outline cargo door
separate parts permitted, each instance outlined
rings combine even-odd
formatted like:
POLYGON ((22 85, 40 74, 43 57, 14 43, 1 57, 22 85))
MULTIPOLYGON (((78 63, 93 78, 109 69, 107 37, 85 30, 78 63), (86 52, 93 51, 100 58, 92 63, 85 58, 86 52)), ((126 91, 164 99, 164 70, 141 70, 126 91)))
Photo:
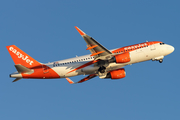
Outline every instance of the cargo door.
POLYGON ((49 71, 49 67, 45 65, 42 65, 43 71, 44 73, 48 73, 49 71))

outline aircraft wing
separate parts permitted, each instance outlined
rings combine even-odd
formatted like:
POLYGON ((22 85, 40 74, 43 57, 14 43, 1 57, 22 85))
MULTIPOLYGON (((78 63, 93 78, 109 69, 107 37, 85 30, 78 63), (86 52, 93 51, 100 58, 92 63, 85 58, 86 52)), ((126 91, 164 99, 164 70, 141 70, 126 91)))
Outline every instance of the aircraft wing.
POLYGON ((91 56, 94 56, 94 59, 97 59, 95 60, 100 59, 107 59, 111 57, 112 55, 112 53, 107 49, 91 37, 89 36, 77 27, 75 25, 75 27, 80 34, 84 39, 87 44, 87 49, 85 50, 90 50, 91 54, 91 56))
POLYGON ((90 74, 90 75, 84 78, 77 82, 73 82, 71 79, 67 78, 65 79, 71 84, 81 83, 93 78, 97 76, 96 74, 90 74))

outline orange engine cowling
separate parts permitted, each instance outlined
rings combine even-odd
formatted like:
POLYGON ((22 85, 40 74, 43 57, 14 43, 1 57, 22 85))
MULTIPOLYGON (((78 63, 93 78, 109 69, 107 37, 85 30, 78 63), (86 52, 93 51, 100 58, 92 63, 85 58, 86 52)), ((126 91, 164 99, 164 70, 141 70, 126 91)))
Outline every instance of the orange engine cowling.
POLYGON ((111 71, 107 74, 106 78, 116 79, 120 79, 125 77, 126 75, 125 69, 123 68, 117 70, 111 71))
POLYGON ((115 55, 113 59, 114 59, 114 62, 119 63, 123 63, 130 62, 130 56, 128 51, 127 53, 119 54, 120 55, 115 55))

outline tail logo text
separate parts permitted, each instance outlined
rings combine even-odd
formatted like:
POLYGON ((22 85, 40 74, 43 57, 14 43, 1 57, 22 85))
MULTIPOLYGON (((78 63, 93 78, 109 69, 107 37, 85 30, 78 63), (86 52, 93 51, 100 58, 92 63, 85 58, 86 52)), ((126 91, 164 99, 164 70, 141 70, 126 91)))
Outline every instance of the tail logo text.
POLYGON ((30 64, 28 65, 32 65, 33 63, 33 61, 29 59, 28 60, 28 56, 26 56, 21 53, 12 47, 10 47, 9 50, 15 54, 15 56, 16 54, 19 59, 20 59, 20 58, 25 61, 27 61, 25 62, 30 64))

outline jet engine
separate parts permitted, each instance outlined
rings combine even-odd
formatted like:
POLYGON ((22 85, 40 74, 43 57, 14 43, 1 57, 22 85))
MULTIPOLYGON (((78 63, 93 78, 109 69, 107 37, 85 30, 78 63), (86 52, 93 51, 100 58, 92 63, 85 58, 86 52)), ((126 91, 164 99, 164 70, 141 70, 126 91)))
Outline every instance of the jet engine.
POLYGON ((113 56, 110 60, 101 60, 94 64, 96 66, 100 66, 98 70, 100 73, 104 73, 106 69, 106 68, 109 64, 110 63, 115 63, 113 62, 118 63, 125 63, 130 62, 130 56, 129 52, 125 53, 124 53, 113 56))
POLYGON ((115 55, 113 58, 112 56, 112 60, 111 58, 109 62, 123 63, 130 62, 130 56, 128 51, 127 53, 123 53, 118 55, 115 55))
POLYGON ((123 68, 120 69, 111 71, 108 73, 107 72, 107 76, 105 78, 118 79, 124 78, 126 75, 125 69, 123 68))

